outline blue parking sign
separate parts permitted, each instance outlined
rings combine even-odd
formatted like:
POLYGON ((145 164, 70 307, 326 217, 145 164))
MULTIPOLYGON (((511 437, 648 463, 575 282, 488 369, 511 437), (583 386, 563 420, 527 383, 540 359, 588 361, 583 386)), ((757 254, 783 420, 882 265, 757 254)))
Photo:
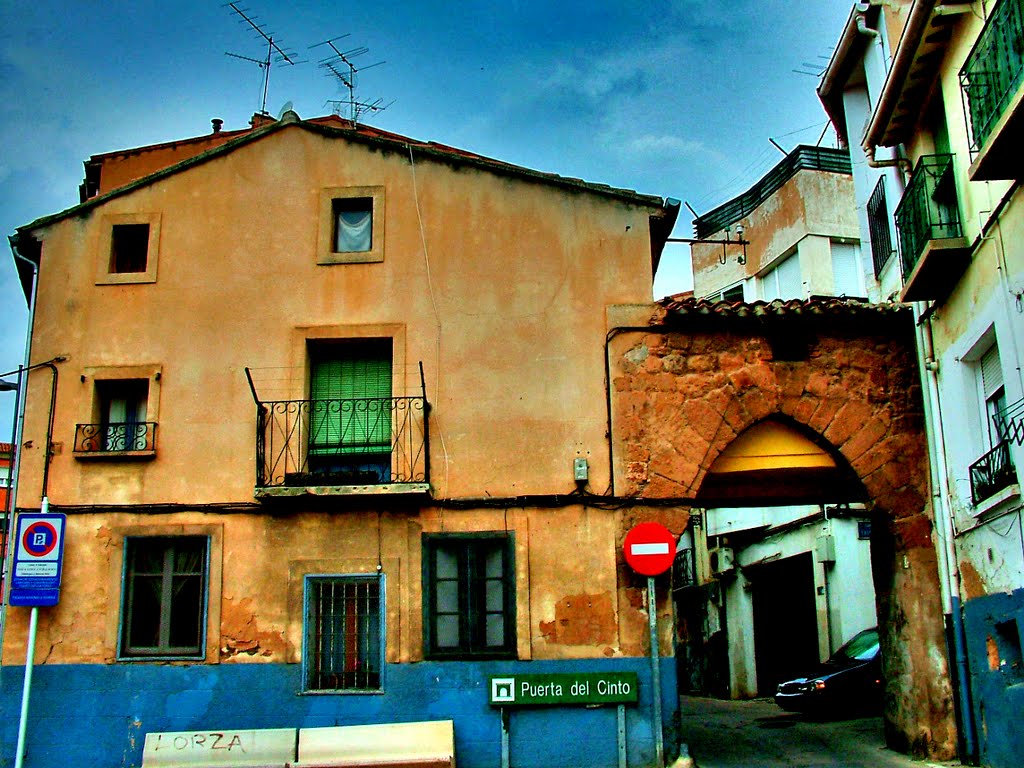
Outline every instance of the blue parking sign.
POLYGON ((14 540, 15 546, 9 602, 11 606, 52 606, 58 604, 62 569, 65 525, 66 519, 64 514, 26 513, 18 516, 14 540))

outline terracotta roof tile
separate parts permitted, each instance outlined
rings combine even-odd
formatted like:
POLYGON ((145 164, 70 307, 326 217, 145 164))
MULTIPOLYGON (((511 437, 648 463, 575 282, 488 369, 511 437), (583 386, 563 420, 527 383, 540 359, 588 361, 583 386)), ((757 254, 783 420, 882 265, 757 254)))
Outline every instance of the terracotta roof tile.
POLYGON ((873 303, 857 298, 816 296, 805 299, 799 299, 746 302, 740 301, 714 301, 682 296, 670 296, 659 302, 669 316, 686 317, 757 318, 804 316, 813 317, 843 317, 892 315, 911 311, 908 305, 895 302, 873 303))

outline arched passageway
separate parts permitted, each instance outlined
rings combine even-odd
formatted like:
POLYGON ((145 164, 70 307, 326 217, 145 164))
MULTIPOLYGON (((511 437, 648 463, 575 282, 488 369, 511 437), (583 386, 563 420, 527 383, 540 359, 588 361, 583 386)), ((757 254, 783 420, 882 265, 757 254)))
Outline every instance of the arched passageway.
MULTIPOLYGON (((912 317, 905 308, 836 298, 744 305, 687 299, 663 302, 644 330, 636 323, 609 333, 612 432, 618 442, 616 476, 623 479, 619 492, 653 498, 674 498, 697 512, 708 509, 807 504, 820 506, 822 518, 830 510, 854 510, 853 522, 870 522, 871 567, 884 657, 885 715, 890 747, 938 758, 955 754, 955 736, 932 523, 922 405, 915 363, 912 317), (776 428, 804 438, 803 451, 789 455, 785 467, 768 466, 748 449, 771 442, 776 428), (835 466, 810 466, 828 456, 835 466), (774 424, 766 432, 750 431, 760 424, 774 424)), ((762 583, 780 579, 778 568, 762 568, 762 583)), ((726 690, 735 681, 711 681, 726 690)))

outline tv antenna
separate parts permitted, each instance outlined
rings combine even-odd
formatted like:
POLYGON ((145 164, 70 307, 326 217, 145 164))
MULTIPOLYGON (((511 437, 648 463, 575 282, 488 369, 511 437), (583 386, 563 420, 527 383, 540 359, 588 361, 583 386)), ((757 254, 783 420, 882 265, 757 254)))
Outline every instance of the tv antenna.
POLYGON ((276 42, 272 34, 268 33, 263 25, 257 23, 257 17, 247 9, 242 9, 237 2, 230 2, 226 4, 239 18, 244 25, 248 25, 267 46, 267 51, 264 59, 258 59, 234 53, 224 52, 229 56, 257 64, 263 71, 263 82, 260 114, 266 114, 266 106, 271 67, 273 63, 292 65, 299 63, 294 52, 287 51, 276 42))
POLYGON ((384 105, 382 98, 371 102, 361 102, 355 98, 358 72, 387 63, 382 61, 358 68, 352 59, 370 52, 367 47, 358 47, 343 51, 334 43, 349 36, 345 34, 311 46, 309 50, 325 45, 330 47, 332 54, 318 61, 318 66, 326 71, 327 75, 337 80, 348 92, 348 100, 327 100, 334 105, 334 113, 340 115, 347 106, 348 118, 353 124, 358 123, 360 117, 367 112, 376 113, 384 110, 394 102, 384 105))

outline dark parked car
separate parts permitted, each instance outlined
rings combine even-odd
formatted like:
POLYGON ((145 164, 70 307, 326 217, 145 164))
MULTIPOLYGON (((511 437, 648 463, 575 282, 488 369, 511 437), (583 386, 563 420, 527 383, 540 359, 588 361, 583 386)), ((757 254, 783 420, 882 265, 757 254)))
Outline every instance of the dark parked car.
POLYGON ((809 676, 784 682, 778 686, 775 701, 782 709, 807 713, 822 713, 844 711, 877 710, 881 703, 881 675, 879 653, 879 641, 877 627, 861 631, 835 652, 829 660, 811 672, 809 676))

